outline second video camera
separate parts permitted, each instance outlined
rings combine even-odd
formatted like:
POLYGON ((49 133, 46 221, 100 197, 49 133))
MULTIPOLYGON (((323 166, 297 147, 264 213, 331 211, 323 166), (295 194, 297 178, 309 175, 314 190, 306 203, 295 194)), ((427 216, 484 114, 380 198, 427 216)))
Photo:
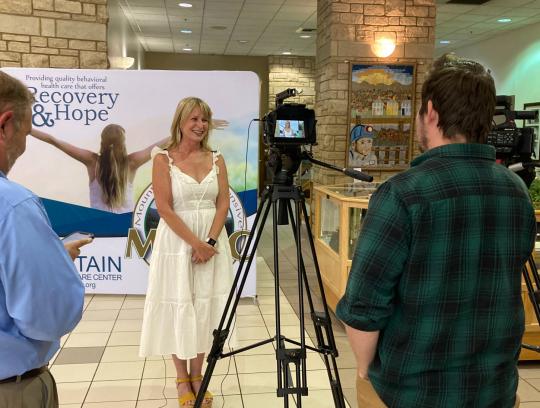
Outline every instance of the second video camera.
POLYGON ((536 120, 538 112, 534 111, 513 111, 514 104, 512 96, 497 96, 497 107, 495 111, 495 117, 503 116, 504 120, 499 123, 495 123, 487 138, 487 143, 495 147, 498 159, 507 166, 520 161, 530 160, 534 152, 533 146, 534 142, 534 128, 526 127, 519 128, 514 121, 519 120, 536 120))

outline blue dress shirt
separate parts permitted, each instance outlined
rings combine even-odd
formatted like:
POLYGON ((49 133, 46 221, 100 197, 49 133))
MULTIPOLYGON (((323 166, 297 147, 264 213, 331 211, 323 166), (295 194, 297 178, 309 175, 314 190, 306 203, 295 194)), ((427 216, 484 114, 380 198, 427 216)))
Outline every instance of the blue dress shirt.
POLYGON ((51 226, 46 213, 37 196, 25 188, 9 180, 0 171, 0 380, 21 374, 29 370, 45 365, 59 348, 60 337, 72 330, 81 318, 84 298, 84 287, 69 255, 51 226))

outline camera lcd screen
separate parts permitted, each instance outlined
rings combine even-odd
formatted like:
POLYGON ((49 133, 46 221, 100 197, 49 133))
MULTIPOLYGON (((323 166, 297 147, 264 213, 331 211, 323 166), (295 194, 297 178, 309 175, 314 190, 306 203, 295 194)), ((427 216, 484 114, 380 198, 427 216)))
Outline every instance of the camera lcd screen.
POLYGON ((274 137, 281 139, 301 139, 305 137, 304 128, 304 121, 300 120, 278 119, 276 122, 275 133, 274 137))

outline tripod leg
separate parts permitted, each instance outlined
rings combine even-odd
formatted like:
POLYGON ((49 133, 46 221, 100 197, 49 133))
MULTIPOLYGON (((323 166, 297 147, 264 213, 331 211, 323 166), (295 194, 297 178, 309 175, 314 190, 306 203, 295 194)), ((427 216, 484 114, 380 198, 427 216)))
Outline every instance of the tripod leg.
POLYGON ((255 253, 271 204, 270 198, 271 189, 267 188, 263 194, 262 201, 257 213, 250 233, 236 274, 218 327, 213 333, 214 338, 212 346, 207 359, 208 364, 194 405, 195 408, 200 408, 218 359, 222 357, 223 352, 223 348, 231 328, 240 298, 242 290, 245 284, 251 264, 255 258, 255 253), (262 221, 259 227, 259 220, 262 214, 262 221), (241 276, 242 278, 239 286, 237 286, 241 276), (244 271, 244 266, 247 259, 247 265, 244 271), (250 245, 254 238, 254 246, 250 245), (224 329, 226 319, 227 323, 224 329), (233 304, 231 309, 231 301, 233 304))
POLYGON ((283 392, 284 388, 287 389, 289 385, 288 376, 288 365, 286 364, 285 353, 285 346, 281 334, 280 309, 280 300, 279 257, 278 222, 278 208, 279 200, 273 196, 272 202, 273 220, 273 233, 274 255, 274 273, 275 311, 276 321, 275 325, 276 331, 276 349, 277 381, 277 394, 284 397, 284 406, 288 406, 288 394, 283 392))
MULTIPOLYGON (((319 350, 321 351, 329 379, 336 408, 346 407, 340 381, 336 358, 338 354, 332 329, 330 316, 327 305, 319 267, 306 208, 302 193, 299 191, 299 202, 301 206, 307 231, 307 235, 316 272, 317 279, 322 300, 324 312, 315 312, 309 284, 302 256, 300 254, 299 270, 301 270, 311 314, 313 321, 319 350), (328 341, 328 345, 326 344, 324 333, 328 341), (330 354, 331 361, 328 359, 330 354)), ((293 225, 293 233, 298 247, 300 240, 299 216, 296 220, 297 226, 293 225)), ((289 204, 289 214, 293 224, 292 210, 289 204)))
POLYGON ((341 408, 345 408, 345 402, 341 385, 336 359, 338 355, 337 349, 331 323, 330 315, 327 304, 322 280, 318 261, 314 244, 313 237, 309 222, 309 218, 304 199, 301 203, 308 239, 314 263, 317 280, 322 300, 325 320, 320 321, 320 318, 313 317, 315 324, 324 325, 329 345, 330 356, 332 364, 331 368, 326 355, 324 357, 326 365, 335 404, 336 407, 341 408), (332 380, 332 371, 336 378, 332 380))
MULTIPOLYGON (((537 289, 540 289, 540 275, 539 277, 537 266, 533 255, 531 254, 528 259, 528 263, 530 267, 531 275, 532 275, 536 285, 537 289)), ((537 304, 539 300, 537 298, 537 304)))
MULTIPOLYGON (((540 325, 540 278, 533 255, 531 255, 528 260, 523 267, 522 270, 523 277, 528 291, 529 299, 533 307, 537 321, 540 325), (536 290, 533 284, 533 280, 536 285, 536 290)), ((536 345, 532 345, 523 343, 522 347, 533 351, 540 352, 540 347, 536 345)))
MULTIPOLYGON (((293 228, 296 242, 297 258, 298 286, 300 323, 300 337, 301 349, 305 351, 305 320, 303 294, 304 293, 303 282, 303 263, 301 241, 295 237, 300 237, 301 230, 299 201, 298 198, 295 202, 295 218, 291 217, 291 225, 293 228)), ((297 406, 301 407, 302 394, 301 390, 308 387, 307 386, 306 354, 304 353, 297 363, 296 367, 297 381, 297 406)), ((287 204, 290 213, 290 201, 287 204)))
MULTIPOLYGON (((285 359, 278 359, 281 367, 280 371, 278 371, 278 375, 280 375, 283 377, 284 389, 287 390, 292 384, 292 379, 290 371, 290 367, 288 363, 285 359)), ((283 393, 284 403, 284 408, 289 408, 289 393, 283 393)), ((284 341, 280 339, 279 343, 281 343, 281 349, 285 349, 284 341)), ((279 391, 278 394, 279 397, 279 391)))
POLYGON ((329 344, 330 357, 332 365, 330 366, 327 355, 324 356, 332 390, 335 406, 339 408, 345 408, 345 403, 336 360, 338 353, 333 332, 330 315, 327 304, 322 280, 311 229, 305 201, 302 201, 302 207, 308 239, 314 263, 317 280, 322 300, 325 320, 319 321, 321 317, 314 317, 315 324, 323 325, 324 326, 329 344), (332 380, 332 372, 333 372, 336 378, 332 380))

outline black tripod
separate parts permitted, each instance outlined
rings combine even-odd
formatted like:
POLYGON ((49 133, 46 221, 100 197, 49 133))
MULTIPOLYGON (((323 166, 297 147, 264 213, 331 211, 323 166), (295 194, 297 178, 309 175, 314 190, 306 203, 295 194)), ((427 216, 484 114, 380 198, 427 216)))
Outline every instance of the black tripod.
MULTIPOLYGON (((529 258, 523 267, 522 272, 527 288, 530 301, 533 307, 537 321, 540 325, 540 278, 536 264, 532 253, 529 258), (536 290, 534 286, 534 285, 536 285, 536 290)), ((540 353, 540 346, 533 345, 522 343, 522 348, 534 351, 540 353)))
POLYGON ((249 236, 218 328, 213 332, 214 340, 207 359, 208 364, 194 407, 200 407, 218 359, 226 357, 276 341, 277 383, 277 395, 284 398, 284 407, 289 408, 289 395, 295 394, 298 408, 302 406, 302 396, 308 395, 306 364, 306 353, 308 349, 322 355, 327 372, 334 402, 336 408, 345 408, 345 403, 336 362, 338 354, 332 329, 330 316, 325 298, 323 286, 306 208, 304 195, 300 188, 286 181, 278 184, 274 179, 274 184, 268 185, 265 189, 249 236), (270 208, 272 208, 273 216, 275 297, 276 336, 228 353, 223 353, 223 348, 234 320, 235 314, 250 266, 255 257, 255 252, 265 224, 270 208), (296 245, 297 259, 300 330, 300 342, 286 338, 281 333, 279 291, 279 263, 278 224, 286 224, 287 213, 290 220, 296 245), (306 228, 320 292, 323 302, 323 311, 315 311, 303 260, 300 235, 302 222, 306 228), (310 314, 313 322, 317 341, 316 347, 307 346, 305 342, 304 289, 308 301, 310 314), (294 202, 294 213, 290 202, 294 202), (278 218, 278 203, 280 214, 278 218))
MULTIPOLYGON (((535 260, 533 254, 531 254, 522 269, 522 274, 527 288, 529 299, 532 305, 538 323, 540 324, 540 278, 535 260)), ((515 163, 508 166, 509 169, 517 173, 525 182, 529 188, 536 175, 534 169, 540 167, 540 161, 536 160, 530 160, 530 156, 529 159, 521 162, 515 163)), ((540 346, 533 345, 522 343, 522 348, 540 353, 540 346)))

